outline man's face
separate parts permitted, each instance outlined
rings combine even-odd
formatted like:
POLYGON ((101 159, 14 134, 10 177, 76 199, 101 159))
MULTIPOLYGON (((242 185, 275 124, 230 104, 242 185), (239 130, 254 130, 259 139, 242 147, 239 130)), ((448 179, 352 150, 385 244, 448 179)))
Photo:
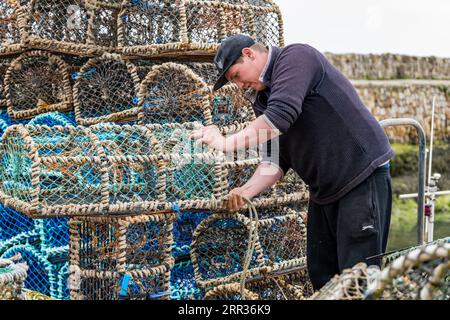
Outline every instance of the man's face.
POLYGON ((225 77, 231 82, 235 83, 241 90, 245 90, 251 88, 257 91, 263 91, 266 87, 263 83, 258 80, 260 76, 264 67, 265 63, 261 57, 255 57, 243 56, 243 62, 237 63, 231 66, 227 72, 226 71, 225 77))

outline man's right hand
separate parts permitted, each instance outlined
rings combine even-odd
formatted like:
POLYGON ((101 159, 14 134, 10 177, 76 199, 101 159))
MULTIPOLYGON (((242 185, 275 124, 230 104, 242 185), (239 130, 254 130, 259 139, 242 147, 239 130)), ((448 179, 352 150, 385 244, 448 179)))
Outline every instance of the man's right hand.
POLYGON ((224 208, 232 212, 237 211, 241 209, 245 206, 246 202, 244 201, 243 197, 246 197, 246 192, 245 194, 244 188, 240 187, 234 189, 229 192, 228 198, 229 199, 224 202, 224 208))

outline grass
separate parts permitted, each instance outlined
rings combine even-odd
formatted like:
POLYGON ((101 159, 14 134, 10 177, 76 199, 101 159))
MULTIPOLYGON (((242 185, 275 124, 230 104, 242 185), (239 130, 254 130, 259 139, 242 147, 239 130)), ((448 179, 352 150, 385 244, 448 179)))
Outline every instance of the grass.
MULTIPOLYGON (((394 196, 390 231, 387 251, 395 250, 417 244, 417 201, 414 199, 400 199, 394 196)), ((435 210, 434 239, 438 239, 448 237, 450 236, 450 196, 439 196, 436 201, 435 210)))
POLYGON ((417 146, 419 145, 405 144, 395 143, 391 143, 391 146, 395 152, 396 155, 401 155, 407 153, 413 152, 417 152, 419 147, 417 146))
MULTIPOLYGON (((391 143, 396 155, 391 162, 392 166, 391 168, 393 192, 393 196, 391 224, 387 251, 395 250, 417 244, 417 199, 399 199, 397 195, 405 193, 417 193, 417 167, 418 145, 391 143)), ((436 148, 433 154, 433 172, 438 172, 443 175, 439 183, 440 190, 450 190, 450 164, 448 160, 449 154, 449 142, 435 140, 434 145, 436 148)), ((446 238, 450 236, 450 196, 438 196, 435 205, 434 239, 446 238)))

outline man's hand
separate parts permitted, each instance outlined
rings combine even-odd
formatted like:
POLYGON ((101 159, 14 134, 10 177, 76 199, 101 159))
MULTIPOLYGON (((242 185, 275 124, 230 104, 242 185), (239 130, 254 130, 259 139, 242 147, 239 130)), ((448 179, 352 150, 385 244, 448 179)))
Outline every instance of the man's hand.
POLYGON ((234 189, 230 191, 228 196, 228 200, 224 202, 224 208, 232 212, 240 210, 241 208, 245 206, 246 202, 244 201, 243 197, 247 197, 246 192, 245 192, 243 187, 239 187, 234 189))
POLYGON ((219 151, 225 151, 225 147, 226 139, 222 135, 219 130, 217 126, 212 125, 210 126, 202 127, 201 129, 193 131, 189 138, 195 139, 198 144, 204 143, 208 145, 212 148, 219 151))

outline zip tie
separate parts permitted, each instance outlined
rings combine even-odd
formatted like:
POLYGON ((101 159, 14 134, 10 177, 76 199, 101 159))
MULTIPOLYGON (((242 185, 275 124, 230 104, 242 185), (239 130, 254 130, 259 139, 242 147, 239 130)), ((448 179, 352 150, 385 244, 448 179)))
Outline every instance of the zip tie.
POLYGON ((129 297, 128 296, 127 292, 130 281, 132 281, 131 277, 129 274, 125 274, 122 280, 120 293, 119 298, 119 300, 125 300, 129 297))

